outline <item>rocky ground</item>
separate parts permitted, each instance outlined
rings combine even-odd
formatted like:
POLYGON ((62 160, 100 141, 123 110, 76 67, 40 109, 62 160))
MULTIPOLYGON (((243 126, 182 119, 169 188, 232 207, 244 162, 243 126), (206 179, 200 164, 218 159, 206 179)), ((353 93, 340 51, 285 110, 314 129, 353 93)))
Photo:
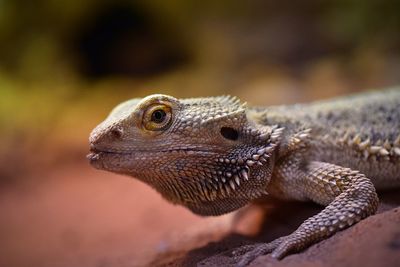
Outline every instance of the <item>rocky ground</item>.
MULTIPOLYGON (((289 256, 280 261, 274 259, 267 255, 258 258, 249 266, 353 266, 399 266, 400 258, 400 207, 400 194, 396 192, 388 192, 381 195, 382 203, 377 214, 364 220, 356 225, 337 234, 332 237, 313 246, 301 253, 289 256)), ((209 266, 234 266, 235 260, 231 255, 232 249, 241 245, 271 240, 275 238, 292 232, 307 217, 318 212, 319 207, 309 204, 285 203, 270 210, 263 222, 260 233, 250 238, 240 234, 231 233, 219 240, 189 251, 169 252, 160 256, 149 265, 156 266, 209 266)), ((193 236, 192 245, 198 242, 202 242, 202 237, 193 236)))

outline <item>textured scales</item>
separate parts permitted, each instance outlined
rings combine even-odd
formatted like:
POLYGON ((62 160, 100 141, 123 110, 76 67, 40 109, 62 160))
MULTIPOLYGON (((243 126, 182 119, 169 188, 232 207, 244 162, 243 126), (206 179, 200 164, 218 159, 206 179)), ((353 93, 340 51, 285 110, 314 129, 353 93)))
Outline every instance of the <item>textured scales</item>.
POLYGON ((164 95, 152 95, 142 99, 134 99, 123 103, 114 109, 106 120, 94 129, 90 136, 91 152, 88 157, 92 165, 97 168, 136 177, 153 187, 172 203, 183 205, 199 215, 218 215, 233 211, 266 194, 279 198, 306 201, 310 200, 325 206, 320 213, 308 219, 293 233, 270 242, 239 248, 233 252, 240 266, 246 265, 259 255, 271 252, 273 257, 281 258, 288 254, 301 250, 347 227, 376 212, 378 201, 375 189, 400 187, 400 88, 389 90, 309 104, 255 108, 248 107, 233 97, 221 97, 178 99, 164 95))

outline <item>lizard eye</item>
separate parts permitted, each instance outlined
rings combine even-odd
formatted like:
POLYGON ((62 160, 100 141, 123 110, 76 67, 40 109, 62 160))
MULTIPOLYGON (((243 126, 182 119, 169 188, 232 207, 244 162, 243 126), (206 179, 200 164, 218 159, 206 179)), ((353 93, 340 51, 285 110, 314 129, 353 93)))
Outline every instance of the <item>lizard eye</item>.
POLYGON ((168 105, 156 104, 158 105, 153 105, 147 108, 145 112, 144 111, 143 121, 143 125, 145 129, 153 131, 161 131, 167 129, 170 125, 171 120, 172 122, 172 112, 171 107, 167 106, 168 105))

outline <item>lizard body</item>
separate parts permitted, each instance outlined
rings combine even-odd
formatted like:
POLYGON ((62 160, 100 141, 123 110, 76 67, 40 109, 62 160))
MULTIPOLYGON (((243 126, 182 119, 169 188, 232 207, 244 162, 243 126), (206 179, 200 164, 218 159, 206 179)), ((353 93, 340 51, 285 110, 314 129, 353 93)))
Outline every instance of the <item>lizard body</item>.
POLYGON ((91 149, 90 162, 96 168, 133 176, 152 186, 170 202, 182 205, 201 215, 218 215, 233 211, 268 193, 279 198, 306 201, 311 200, 326 207, 318 214, 306 220, 294 233, 271 242, 240 248, 235 252, 242 267, 261 254, 270 253, 278 259, 290 253, 299 251, 376 212, 378 201, 375 189, 400 187, 400 90, 396 89, 306 104, 260 108, 249 107, 233 97, 219 97, 179 99, 164 95, 152 95, 142 99, 135 99, 122 103, 113 110, 107 119, 93 130, 90 137, 91 149))
POLYGON ((368 176, 378 190, 400 186, 400 165, 398 161, 400 156, 398 147, 400 143, 400 89, 395 89, 376 93, 376 92, 331 100, 315 102, 310 104, 300 104, 289 106, 277 106, 264 109, 261 118, 263 124, 278 124, 293 132, 285 135, 290 136, 304 128, 312 129, 309 142, 311 147, 308 152, 309 160, 317 160, 327 162, 357 170, 368 176))

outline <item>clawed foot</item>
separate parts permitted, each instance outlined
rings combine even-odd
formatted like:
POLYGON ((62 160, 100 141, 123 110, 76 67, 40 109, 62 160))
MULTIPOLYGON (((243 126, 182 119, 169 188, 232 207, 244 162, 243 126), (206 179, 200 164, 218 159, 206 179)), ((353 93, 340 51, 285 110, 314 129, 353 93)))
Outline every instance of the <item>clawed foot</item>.
POLYGON ((250 245, 245 246, 235 249, 231 254, 237 263, 236 266, 238 267, 242 267, 246 266, 258 257, 266 254, 271 253, 272 258, 281 259, 288 254, 293 251, 297 244, 296 239, 291 235, 279 238, 269 243, 261 243, 250 245))
POLYGON ((221 257, 225 257, 229 258, 229 266, 243 267, 249 264, 258 257, 267 254, 271 253, 271 256, 276 259, 281 259, 287 255, 294 252, 298 251, 306 247, 307 242, 301 237, 303 236, 295 232, 290 235, 279 238, 269 243, 260 243, 249 245, 242 246, 232 250, 216 255, 212 257, 199 262, 198 266, 209 266, 212 261, 214 257, 220 258, 221 257))

